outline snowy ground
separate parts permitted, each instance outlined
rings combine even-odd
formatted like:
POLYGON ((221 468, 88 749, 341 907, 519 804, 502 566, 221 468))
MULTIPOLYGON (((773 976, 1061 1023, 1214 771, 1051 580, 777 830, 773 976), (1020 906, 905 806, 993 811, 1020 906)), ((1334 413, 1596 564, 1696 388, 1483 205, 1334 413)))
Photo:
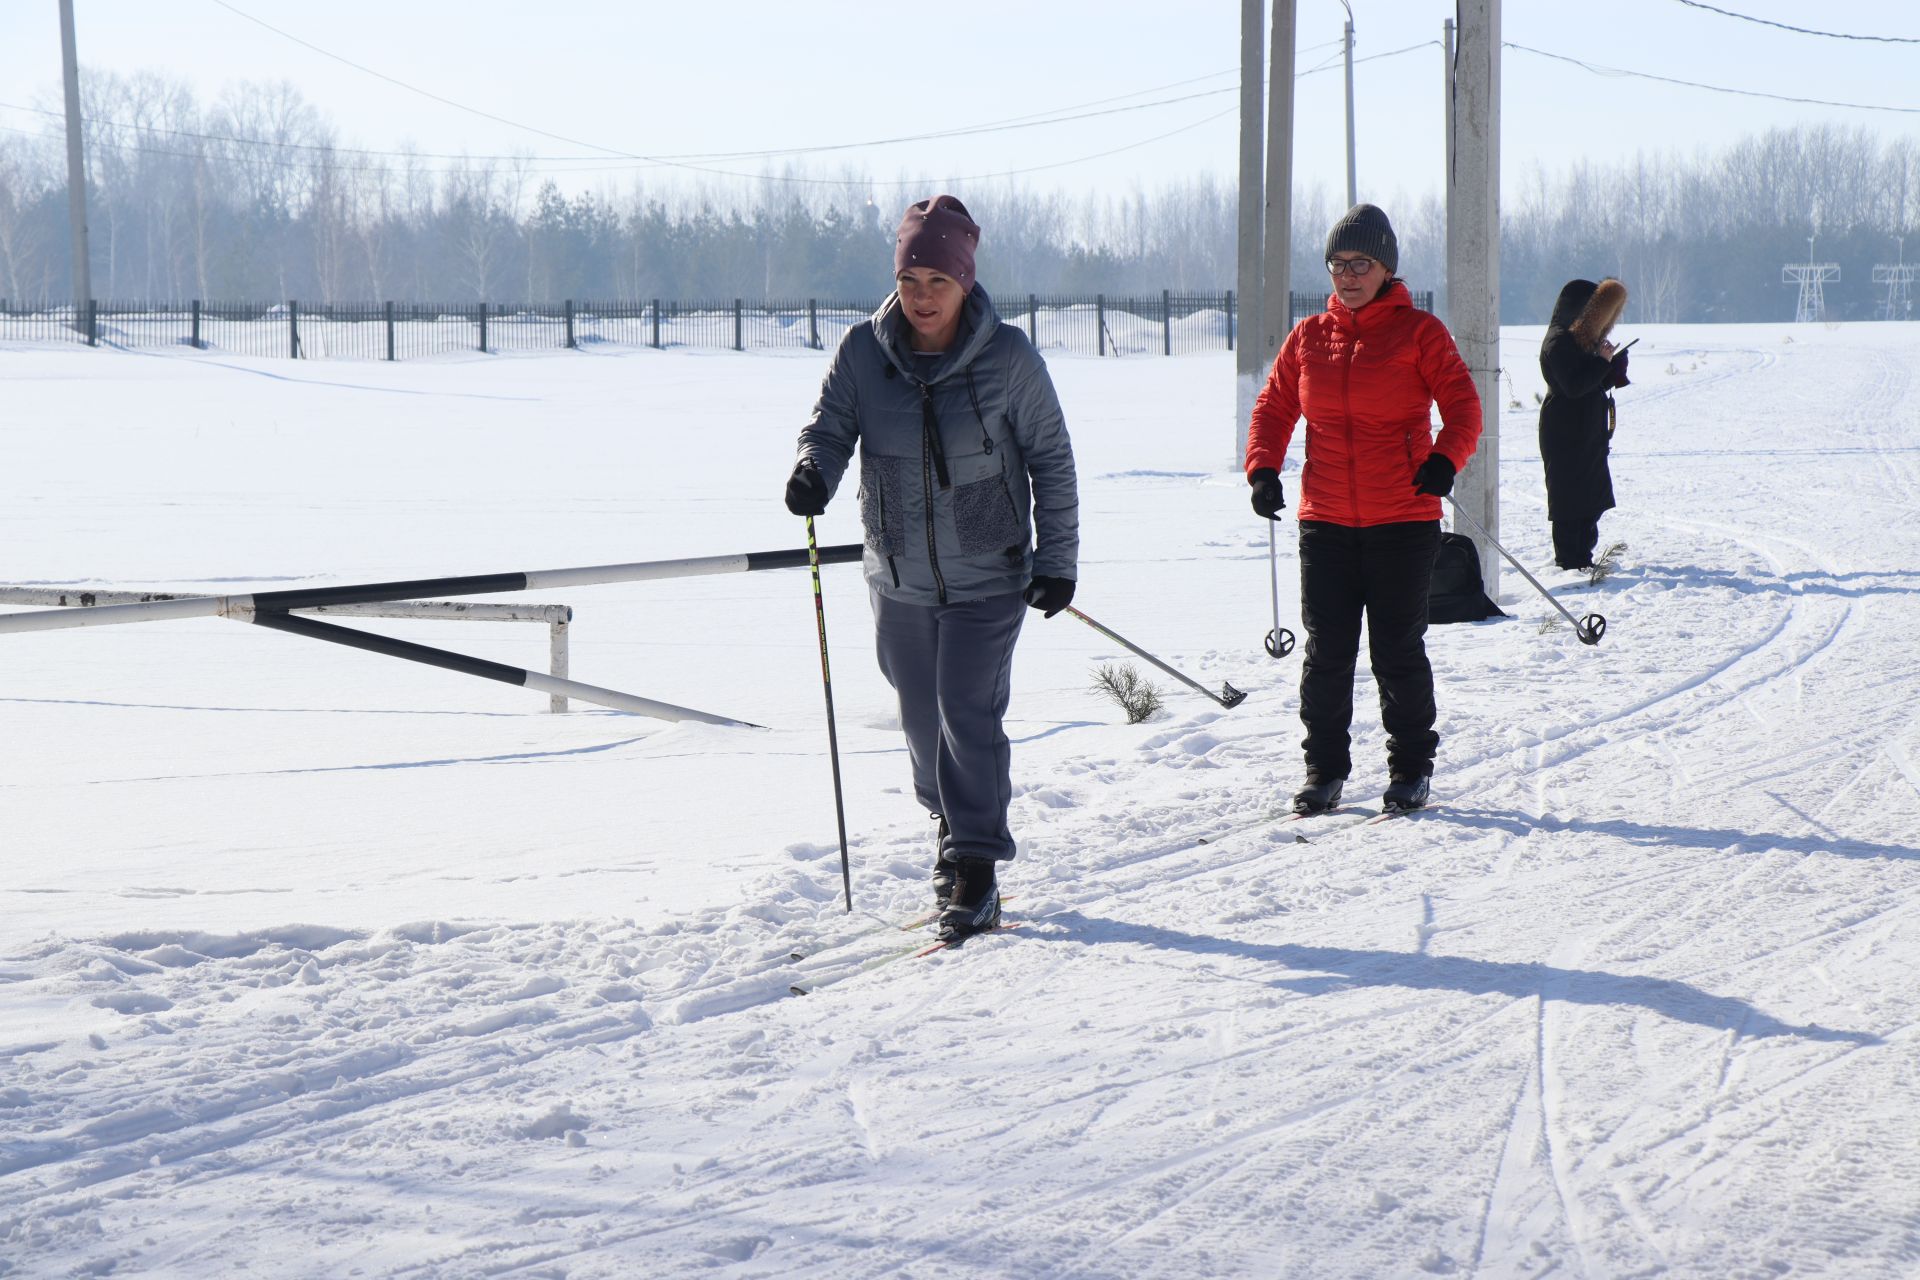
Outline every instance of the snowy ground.
MULTIPOLYGON (((804 573, 784 572, 570 591, 574 678, 774 726, 750 732, 545 709, 543 696, 215 619, 0 637, 0 1275, 1004 1277, 1910 1276, 1920 1271, 1919 832, 1920 326, 1642 328, 1614 457, 1623 506, 1602 527, 1630 547, 1610 582, 1547 578, 1572 609, 1607 614, 1606 642, 1584 649, 1512 572, 1501 583, 1511 620, 1432 633, 1444 737, 1433 812, 1386 826, 1355 825, 1385 780, 1371 681, 1364 680, 1349 813, 1289 827, 1267 823, 1298 781, 1296 664, 1260 652, 1269 617, 1266 537, 1231 466, 1231 357, 1052 361, 1082 464, 1085 610, 1204 681, 1250 692, 1232 712, 1166 682, 1168 710, 1134 728, 1086 688, 1098 660, 1127 656, 1069 616, 1027 624, 1014 699, 1017 932, 865 972, 923 900, 929 829, 914 802, 855 567, 825 572, 858 915, 843 916, 810 593, 804 573), (852 976, 801 999, 785 993, 802 977, 852 976)), ((0 352, 0 581, 206 592, 716 554, 796 545, 778 495, 822 357, 637 351, 358 365, 17 348, 0 352)), ((1536 570, 1550 561, 1532 419, 1537 329, 1510 332, 1503 456, 1504 540, 1536 570)), ((544 666, 544 631, 508 624, 358 623, 520 666, 544 666)), ((821 523, 824 543, 856 540, 856 503, 842 498, 821 523)), ((1283 620, 1297 627, 1291 522, 1282 527, 1283 620)))

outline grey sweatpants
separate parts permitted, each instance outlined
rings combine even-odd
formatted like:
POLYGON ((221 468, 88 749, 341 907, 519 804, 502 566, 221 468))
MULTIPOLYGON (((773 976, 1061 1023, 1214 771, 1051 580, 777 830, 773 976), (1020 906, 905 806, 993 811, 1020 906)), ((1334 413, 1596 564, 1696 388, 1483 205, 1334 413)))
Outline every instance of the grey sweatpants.
POLYGON ((941 854, 947 859, 966 857, 1012 860, 1016 848, 1006 820, 1011 795, 1009 742, 1002 721, 1009 704, 1012 657, 1027 607, 1018 592, 960 603, 927 606, 891 600, 870 587, 880 670, 898 694, 901 719, 908 743, 916 797, 923 806, 946 819, 949 835, 941 854))

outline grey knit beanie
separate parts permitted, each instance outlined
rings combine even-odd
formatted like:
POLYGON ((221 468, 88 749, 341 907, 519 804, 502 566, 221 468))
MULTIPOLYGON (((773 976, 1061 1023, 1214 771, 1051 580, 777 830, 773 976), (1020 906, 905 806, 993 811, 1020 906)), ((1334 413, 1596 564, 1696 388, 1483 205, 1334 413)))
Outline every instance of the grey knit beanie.
POLYGON ((1334 224, 1326 243, 1325 256, 1330 258, 1337 251, 1362 253, 1380 262, 1391 276, 1397 269, 1398 261, 1397 239, 1387 215, 1375 205, 1363 203, 1354 206, 1334 224))

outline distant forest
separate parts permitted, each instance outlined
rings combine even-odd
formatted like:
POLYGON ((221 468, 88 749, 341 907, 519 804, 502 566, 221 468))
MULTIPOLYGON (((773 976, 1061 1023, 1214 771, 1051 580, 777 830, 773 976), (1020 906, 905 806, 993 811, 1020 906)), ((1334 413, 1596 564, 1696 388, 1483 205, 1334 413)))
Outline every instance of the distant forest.
MULTIPOLYGON (((157 76, 85 76, 93 293, 129 302, 266 300, 431 302, 769 298, 874 299, 890 288, 891 234, 904 203, 932 192, 849 171, 826 175, 792 167, 754 179, 693 180, 670 169, 638 170, 591 193, 564 195, 543 162, 358 151, 339 144, 329 120, 289 84, 241 84, 204 106, 185 85, 157 76)), ((1870 283, 1874 265, 1893 261, 1920 208, 1920 140, 1824 126, 1772 131, 1723 150, 1508 176, 1502 232, 1502 315, 1508 323, 1541 322, 1566 278, 1618 274, 1633 288, 1632 318, 1644 321, 1761 321, 1793 318, 1796 289, 1780 281, 1782 264, 1814 258, 1841 264, 1841 280, 1825 289, 1829 319, 1873 319, 1887 291, 1870 283)), ((1205 175, 1151 189, 1073 195, 1002 182, 957 191, 984 227, 980 277, 991 291, 1113 295, 1224 291, 1235 285, 1235 184, 1205 175)), ((45 134, 0 134, 0 297, 16 304, 66 300, 70 288, 64 145, 59 118, 47 116, 45 134)), ((1399 231, 1402 276, 1444 297, 1444 212, 1437 198, 1367 191, 1399 231)), ((1339 211, 1326 183, 1308 183, 1295 194, 1294 288, 1322 289, 1321 236, 1339 211)))

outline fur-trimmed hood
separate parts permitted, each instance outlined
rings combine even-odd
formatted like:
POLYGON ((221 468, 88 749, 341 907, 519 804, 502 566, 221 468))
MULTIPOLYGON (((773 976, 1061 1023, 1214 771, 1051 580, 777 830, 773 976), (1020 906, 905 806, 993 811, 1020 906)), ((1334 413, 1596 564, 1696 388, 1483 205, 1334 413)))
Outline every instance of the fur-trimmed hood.
POLYGON ((1562 289, 1556 301, 1548 331, 1565 331, 1583 350, 1596 351, 1619 319, 1628 299, 1627 287, 1619 279, 1608 277, 1597 283, 1582 279, 1571 280, 1562 289))

